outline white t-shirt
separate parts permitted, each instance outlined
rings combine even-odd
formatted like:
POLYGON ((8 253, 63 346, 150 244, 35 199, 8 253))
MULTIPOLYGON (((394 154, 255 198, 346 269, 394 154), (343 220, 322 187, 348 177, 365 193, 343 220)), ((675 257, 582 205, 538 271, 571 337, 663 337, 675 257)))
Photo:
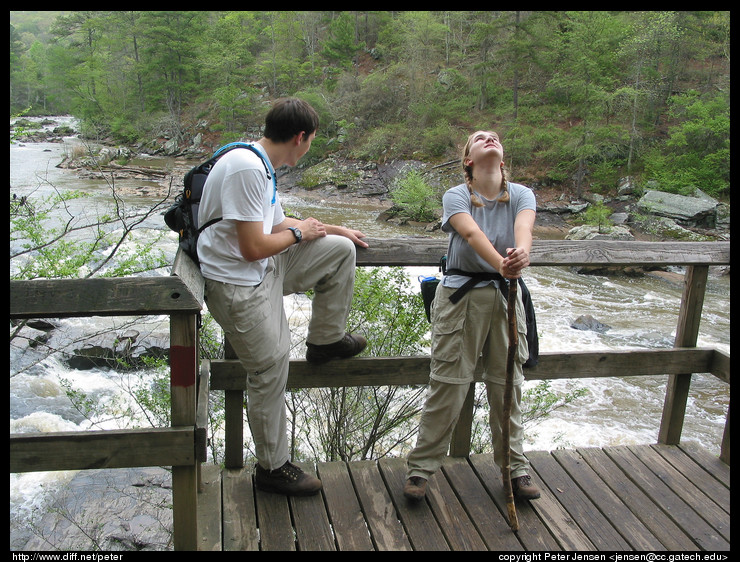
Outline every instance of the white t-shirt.
MULTIPOLYGON (((198 214, 199 224, 203 224, 215 218, 224 217, 220 221, 206 228, 200 235, 198 241, 198 254, 201 264, 202 275, 206 278, 227 283, 251 286, 262 282, 268 260, 247 261, 243 258, 239 248, 235 221, 262 222, 265 235, 271 233, 274 226, 281 223, 285 218, 273 179, 268 178, 262 160, 250 150, 236 148, 227 153, 218 160, 209 174, 205 184, 198 214)), ((255 146, 269 162, 267 156, 259 145, 255 146)))
MULTIPOLYGON (((442 230, 449 234, 447 258, 447 268, 471 272, 496 272, 493 268, 479 256, 463 237, 459 235, 449 223, 450 218, 457 213, 469 213, 501 256, 506 256, 506 249, 515 247, 514 224, 517 214, 524 210, 536 210, 536 199, 531 189, 523 185, 509 182, 508 187, 510 201, 502 204, 497 200, 488 200, 479 194, 479 199, 484 203, 483 207, 472 206, 467 184, 461 184, 450 189, 443 195, 443 207, 442 230)), ((455 288, 461 286, 470 279, 462 276, 447 275, 442 282, 446 286, 455 288)), ((476 287, 484 286, 490 282, 481 282, 476 287)))

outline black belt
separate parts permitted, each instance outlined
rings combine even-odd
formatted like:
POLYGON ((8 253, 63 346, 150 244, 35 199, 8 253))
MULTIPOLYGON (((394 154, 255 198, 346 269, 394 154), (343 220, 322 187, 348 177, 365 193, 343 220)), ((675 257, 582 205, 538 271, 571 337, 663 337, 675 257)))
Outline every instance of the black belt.
POLYGON ((448 298, 454 304, 460 301, 474 286, 483 281, 496 281, 495 286, 501 290, 506 298, 508 295, 508 283, 505 278, 496 272, 467 272, 457 269, 445 269, 445 275, 457 275, 471 278, 461 286, 448 298))

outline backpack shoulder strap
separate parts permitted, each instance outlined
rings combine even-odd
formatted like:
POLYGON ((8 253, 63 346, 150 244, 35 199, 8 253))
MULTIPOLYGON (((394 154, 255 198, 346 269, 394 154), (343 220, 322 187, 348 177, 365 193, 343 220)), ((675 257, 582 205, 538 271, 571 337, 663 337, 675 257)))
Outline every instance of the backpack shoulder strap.
POLYGON ((270 168, 264 156, 259 149, 255 148, 253 144, 237 141, 225 145, 219 148, 213 155, 212 159, 217 159, 227 152, 236 148, 244 148, 250 150, 256 154, 260 159, 262 161, 266 171, 268 179, 273 179, 273 175, 270 170, 270 168))
POLYGON ((250 150, 258 156, 262 162, 268 179, 272 181, 273 185, 273 192, 272 203, 276 203, 277 189, 277 176, 266 156, 259 148, 255 147, 252 143, 248 143, 237 141, 225 145, 217 150, 209 162, 211 161, 215 162, 218 158, 227 152, 235 148, 244 148, 250 150))
MULTIPOLYGON (((274 172, 271 172, 271 167, 260 150, 252 145, 254 144, 237 141, 225 145, 216 150, 213 155, 206 163, 202 164, 199 168, 204 169, 205 173, 209 173, 212 168, 221 156, 234 149, 239 148, 248 149, 258 156, 264 165, 267 178, 273 182, 274 191, 273 196, 273 204, 275 201, 275 195, 277 191, 276 181, 274 172)), ((209 226, 223 219, 220 217, 211 220, 202 225, 198 229, 199 233, 209 226)), ((202 184, 199 192, 202 192, 202 184)), ((195 171, 192 169, 190 175, 195 171)), ((197 199, 200 200, 200 194, 197 199)), ((201 181, 205 182, 205 178, 201 181)))

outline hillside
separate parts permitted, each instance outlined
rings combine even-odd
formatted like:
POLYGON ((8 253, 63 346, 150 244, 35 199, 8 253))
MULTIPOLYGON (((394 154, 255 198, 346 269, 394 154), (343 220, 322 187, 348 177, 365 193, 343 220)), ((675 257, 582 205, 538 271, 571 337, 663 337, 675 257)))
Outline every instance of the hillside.
POLYGON ((245 11, 68 11, 55 13, 11 12, 10 114, 70 113, 82 117, 85 133, 95 139, 109 138, 128 146, 154 141, 184 146, 199 133, 201 145, 210 148, 241 138, 258 136, 267 107, 280 96, 299 96, 313 104, 322 119, 313 156, 316 162, 332 155, 381 164, 400 160, 442 164, 457 157, 458 148, 472 129, 495 129, 502 137, 511 171, 522 183, 573 192, 578 200, 588 192, 610 197, 621 177, 635 176, 640 183, 657 182, 662 190, 686 194, 698 187, 715 198, 729 198, 730 11, 245 11))

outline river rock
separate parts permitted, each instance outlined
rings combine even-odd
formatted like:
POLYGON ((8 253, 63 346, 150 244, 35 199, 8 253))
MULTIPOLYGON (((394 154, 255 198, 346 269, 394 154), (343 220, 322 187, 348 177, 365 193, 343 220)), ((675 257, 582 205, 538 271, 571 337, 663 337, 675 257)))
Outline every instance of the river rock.
POLYGON ((683 227, 674 220, 660 216, 648 216, 641 220, 641 228, 645 231, 665 240, 686 241, 707 241, 715 239, 715 237, 702 234, 683 227))
POLYGON ((44 550, 79 551, 159 551, 171 549, 172 523, 172 511, 171 474, 163 468, 149 468, 97 470, 80 471, 65 487, 57 492, 33 530, 35 536, 29 538, 23 550, 35 551, 44 550))
POLYGON ((54 320, 56 319, 28 319, 26 322, 26 326, 39 330, 47 332, 53 330, 58 327, 59 323, 54 320))
POLYGON ((163 153, 168 156, 175 155, 179 152, 179 145, 177 139, 170 139, 163 145, 163 153))
POLYGON ((572 228, 565 237, 568 240, 634 240, 634 237, 628 228, 621 226, 609 226, 601 227, 593 225, 583 225, 572 228))
POLYGON ((99 367, 118 368, 130 368, 142 365, 146 358, 162 359, 168 357, 169 343, 168 339, 164 334, 150 333, 139 341, 139 331, 130 329, 122 333, 108 332, 85 341, 81 347, 75 348, 67 360, 68 367, 83 370, 99 367))
POLYGON ((716 213, 718 205, 717 201, 697 189, 696 196, 692 197, 653 190, 648 190, 637 203, 638 209, 645 213, 666 217, 675 221, 682 225, 710 228, 714 228, 716 224, 716 213))
POLYGON ((629 214, 625 212, 618 212, 613 214, 608 218, 612 223, 616 225, 621 225, 627 223, 629 219, 629 214))
POLYGON ((604 333, 610 329, 611 327, 602 323, 595 319, 590 315, 583 315, 571 322, 571 328, 586 331, 594 331, 600 333, 604 333))
POLYGON ((630 176, 619 179, 617 187, 617 193, 620 198, 625 196, 632 195, 637 192, 639 188, 636 183, 635 178, 630 176))

